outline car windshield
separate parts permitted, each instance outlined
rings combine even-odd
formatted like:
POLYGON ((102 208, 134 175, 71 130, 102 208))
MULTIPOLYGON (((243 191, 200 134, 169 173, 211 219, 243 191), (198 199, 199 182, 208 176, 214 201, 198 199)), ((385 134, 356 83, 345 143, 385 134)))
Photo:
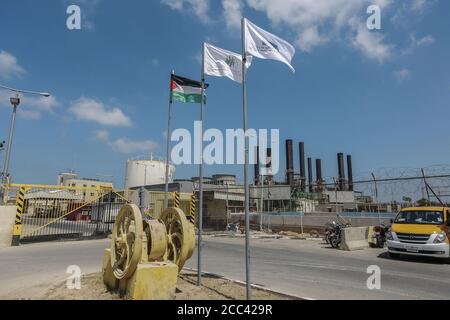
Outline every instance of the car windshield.
POLYGON ((401 211, 396 218, 395 223, 400 224, 428 224, 439 225, 443 224, 444 220, 443 216, 443 212, 439 211, 401 211))

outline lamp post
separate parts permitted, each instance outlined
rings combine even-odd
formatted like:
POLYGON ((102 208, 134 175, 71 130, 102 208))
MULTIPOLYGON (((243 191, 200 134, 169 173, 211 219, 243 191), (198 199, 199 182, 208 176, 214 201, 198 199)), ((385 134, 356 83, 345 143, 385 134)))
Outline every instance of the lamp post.
MULTIPOLYGON (((32 91, 26 90, 22 90, 0 85, 0 88, 10 91, 14 92, 16 94, 10 98, 10 102, 13 107, 13 109, 8 139, 7 143, 6 150, 4 165, 2 175, 1 183, 3 186, 8 184, 9 176, 9 167, 11 155, 13 137, 16 119, 17 109, 20 103, 20 94, 30 94, 39 95, 45 97, 50 97, 50 93, 32 91)), ((0 198, 3 202, 4 198, 4 193, 5 187, 0 190, 0 198)))

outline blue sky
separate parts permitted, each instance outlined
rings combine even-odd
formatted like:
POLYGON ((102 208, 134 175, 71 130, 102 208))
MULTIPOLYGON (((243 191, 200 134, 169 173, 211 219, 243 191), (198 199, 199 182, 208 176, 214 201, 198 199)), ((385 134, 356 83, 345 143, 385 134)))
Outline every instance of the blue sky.
MULTIPOLYGON (((240 53, 239 17, 243 14, 255 23, 295 44, 297 53, 292 62, 297 72, 293 75, 286 66, 275 61, 255 60, 248 77, 249 126, 255 128, 280 129, 282 147, 286 138, 305 141, 308 156, 323 159, 325 176, 336 176, 336 152, 353 154, 355 172, 363 172, 384 167, 423 167, 450 162, 449 106, 450 96, 450 19, 450 2, 441 0, 371 0, 308 1, 304 0, 220 0, 214 1, 202 0, 124 1, 3 0, 0 7, 0 84, 53 92, 51 100, 24 97, 17 122, 11 170, 15 183, 54 183, 58 172, 72 167, 82 176, 100 178, 104 175, 112 175, 117 185, 122 186, 126 159, 152 152, 157 156, 164 157, 169 73, 173 69, 182 76, 200 78, 200 45, 205 41, 240 53), (82 9, 83 27, 79 32, 66 29, 66 8, 70 3, 78 4, 82 9), (382 31, 370 31, 365 27, 367 6, 375 3, 381 5, 382 31)), ((206 128, 241 128, 241 86, 227 79, 210 77, 206 113, 206 128)), ((193 121, 199 118, 198 105, 175 104, 174 128, 193 128, 193 121)), ((0 91, 0 140, 6 140, 10 119, 9 94, 0 91)), ((206 168, 206 174, 229 172, 241 176, 242 166, 212 167, 206 168)), ((199 168, 193 166, 178 166, 176 178, 196 176, 199 168)), ((284 169, 284 146, 279 160, 284 169)))

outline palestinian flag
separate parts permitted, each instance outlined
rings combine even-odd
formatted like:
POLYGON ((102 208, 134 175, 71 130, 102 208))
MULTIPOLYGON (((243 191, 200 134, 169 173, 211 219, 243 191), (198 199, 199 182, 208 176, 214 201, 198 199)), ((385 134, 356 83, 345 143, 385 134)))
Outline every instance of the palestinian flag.
MULTIPOLYGON (((196 81, 181 77, 180 76, 172 75, 171 80, 171 94, 173 101, 176 101, 184 103, 201 103, 201 82, 196 81)), ((205 89, 210 85, 205 84, 203 89, 205 89)))

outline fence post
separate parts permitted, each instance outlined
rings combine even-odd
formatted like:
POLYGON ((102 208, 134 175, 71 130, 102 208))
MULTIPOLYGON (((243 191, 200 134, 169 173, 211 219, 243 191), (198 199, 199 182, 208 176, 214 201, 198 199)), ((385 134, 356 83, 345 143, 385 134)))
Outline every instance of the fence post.
POLYGON ((189 219, 191 223, 195 226, 196 224, 196 203, 197 201, 196 196, 194 191, 192 195, 191 194, 190 209, 190 214, 189 219))
POLYGON ((180 196, 179 192, 174 192, 173 195, 174 203, 174 207, 176 208, 180 208, 180 196))
POLYGON ((145 194, 145 189, 144 187, 140 187, 139 192, 139 207, 142 215, 143 214, 144 214, 145 205, 144 203, 145 197, 144 192, 145 194))
POLYGON ((25 200, 25 193, 27 192, 27 188, 21 187, 16 197, 16 214, 15 221, 13 229, 13 233, 11 246, 19 246, 20 244, 20 239, 22 231, 22 216, 24 208, 25 200))
POLYGON ((303 217, 304 213, 302 212, 300 212, 300 216, 301 228, 301 233, 303 236, 304 232, 303 221, 303 217))

